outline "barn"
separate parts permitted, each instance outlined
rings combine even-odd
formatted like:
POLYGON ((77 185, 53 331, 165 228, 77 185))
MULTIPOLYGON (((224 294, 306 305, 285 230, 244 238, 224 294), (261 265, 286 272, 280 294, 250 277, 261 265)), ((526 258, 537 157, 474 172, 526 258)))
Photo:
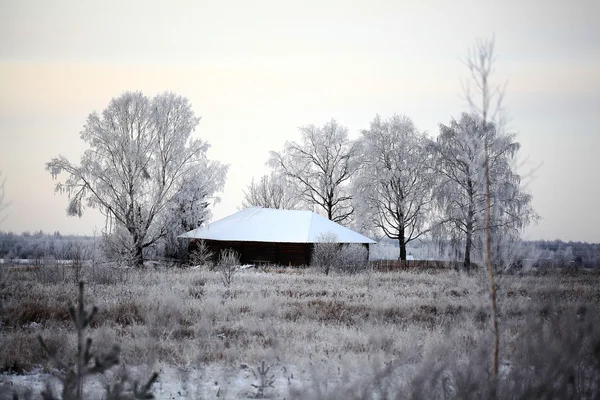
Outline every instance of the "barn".
POLYGON ((366 247, 376 242, 352 230, 342 226, 314 212, 302 210, 286 210, 251 207, 207 225, 185 233, 178 237, 190 239, 190 249, 195 248, 200 240, 204 241, 210 251, 217 255, 222 250, 231 248, 240 254, 240 261, 244 264, 261 264, 265 263, 281 265, 292 265, 296 266, 309 264, 314 244, 322 240, 324 235, 335 239, 335 243, 346 244, 362 244, 366 247))

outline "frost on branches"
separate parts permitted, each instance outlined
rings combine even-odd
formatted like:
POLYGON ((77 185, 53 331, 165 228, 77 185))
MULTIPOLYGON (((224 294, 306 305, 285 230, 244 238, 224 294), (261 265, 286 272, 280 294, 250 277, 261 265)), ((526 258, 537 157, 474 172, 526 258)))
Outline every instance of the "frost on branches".
POLYGON ((328 219, 343 224, 349 222, 354 211, 348 186, 350 179, 359 166, 357 146, 349 139, 347 128, 340 125, 333 119, 322 127, 311 125, 300 128, 302 135, 302 143, 286 142, 283 152, 271 152, 268 164, 278 173, 284 175, 289 181, 298 197, 307 206, 315 206, 323 210, 328 219))
POLYGON ((269 175, 263 175, 257 183, 253 179, 251 183, 244 192, 244 198, 242 204, 242 208, 254 207, 258 207, 278 209, 286 209, 291 210, 296 209, 299 205, 299 200, 297 195, 285 176, 272 173, 269 175))
POLYGON ((428 220, 432 202, 431 194, 435 179, 428 150, 429 139, 424 134, 417 131, 411 119, 407 116, 395 115, 384 121, 377 115, 368 130, 363 131, 360 142, 363 164, 354 183, 357 211, 366 225, 370 224, 390 238, 398 241, 400 249, 400 260, 406 260, 406 244, 420 237, 428 231, 428 220))
MULTIPOLYGON (((440 124, 440 133, 433 147, 436 157, 436 170, 442 178, 434 191, 437 204, 445 222, 440 228, 445 237, 452 237, 456 243, 462 243, 464 247, 462 252, 464 268, 470 270, 473 251, 477 250, 480 255, 483 249, 486 205, 485 174, 485 140, 481 118, 475 114, 463 113, 458 121, 453 119, 448 126, 440 124)), ((515 141, 515 134, 498 132, 494 123, 487 122, 486 127, 488 146, 490 182, 491 217, 491 232, 496 242, 517 237, 524 226, 538 218, 531 206, 531 195, 525 192, 520 185, 521 177, 514 171, 513 162, 521 145, 515 141)))
POLYGON ((151 99, 138 92, 128 92, 111 100, 109 105, 100 115, 95 112, 90 114, 80 136, 89 146, 81 158, 79 165, 73 164, 63 156, 51 159, 45 166, 54 178, 65 172, 66 179, 56 184, 55 191, 68 194, 69 200, 66 214, 81 217, 86 207, 98 208, 107 218, 106 235, 118 235, 120 249, 137 266, 143 265, 144 252, 168 236, 199 224, 206 218, 207 199, 223 188, 228 167, 207 159, 208 143, 191 136, 199 121, 192 110, 187 99, 172 93, 160 94, 151 99))

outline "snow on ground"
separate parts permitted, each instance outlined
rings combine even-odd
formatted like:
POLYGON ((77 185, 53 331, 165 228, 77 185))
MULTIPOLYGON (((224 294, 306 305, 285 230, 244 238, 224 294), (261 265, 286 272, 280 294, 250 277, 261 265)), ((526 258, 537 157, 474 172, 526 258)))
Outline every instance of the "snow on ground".
MULTIPOLYGON (((159 377, 152 390, 157 399, 171 399, 256 398, 257 393, 260 383, 257 370, 259 366, 252 366, 242 363, 236 366, 228 366, 212 365, 201 368, 177 368, 170 366, 163 366, 152 370, 147 367, 129 368, 128 373, 142 383, 150 377, 153 371, 159 371, 159 377)), ((264 396, 270 398, 282 398, 289 397, 291 391, 298 391, 302 389, 310 389, 315 381, 320 381, 320 374, 314 370, 302 369, 292 365, 284 365, 280 363, 270 366, 267 377, 273 376, 273 386, 265 389, 264 396)), ((45 387, 47 383, 51 384, 56 393, 60 393, 61 383, 50 374, 44 373, 39 369, 23 375, 0 374, 0 399, 11 398, 13 391, 22 394, 29 389, 34 396, 39 394, 45 387)), ((86 399, 101 399, 104 393, 104 387, 111 378, 105 377, 92 377, 86 380, 86 399)), ((325 387, 334 387, 350 378, 340 372, 337 378, 327 380, 325 387)))

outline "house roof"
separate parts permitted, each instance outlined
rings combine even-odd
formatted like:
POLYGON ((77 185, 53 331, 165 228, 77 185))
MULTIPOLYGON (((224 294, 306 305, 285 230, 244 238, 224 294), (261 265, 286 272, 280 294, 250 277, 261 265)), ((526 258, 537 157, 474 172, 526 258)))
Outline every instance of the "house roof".
POLYGON ((178 237, 185 238, 192 238, 212 240, 294 243, 316 243, 322 240, 322 235, 331 234, 335 235, 337 243, 376 243, 376 242, 358 233, 311 211, 271 209, 256 207, 251 207, 207 225, 185 233, 178 237))

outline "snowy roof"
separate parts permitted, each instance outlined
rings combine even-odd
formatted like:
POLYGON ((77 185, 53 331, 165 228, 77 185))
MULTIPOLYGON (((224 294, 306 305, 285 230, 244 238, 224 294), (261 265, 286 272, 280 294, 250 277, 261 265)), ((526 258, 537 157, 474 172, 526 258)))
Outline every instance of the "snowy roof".
POLYGON ((294 243, 317 243, 322 234, 332 234, 336 236, 339 243, 376 243, 376 242, 352 230, 342 226, 322 216, 310 211, 271 209, 256 207, 251 207, 204 226, 180 235, 181 238, 193 238, 213 240, 294 243))

